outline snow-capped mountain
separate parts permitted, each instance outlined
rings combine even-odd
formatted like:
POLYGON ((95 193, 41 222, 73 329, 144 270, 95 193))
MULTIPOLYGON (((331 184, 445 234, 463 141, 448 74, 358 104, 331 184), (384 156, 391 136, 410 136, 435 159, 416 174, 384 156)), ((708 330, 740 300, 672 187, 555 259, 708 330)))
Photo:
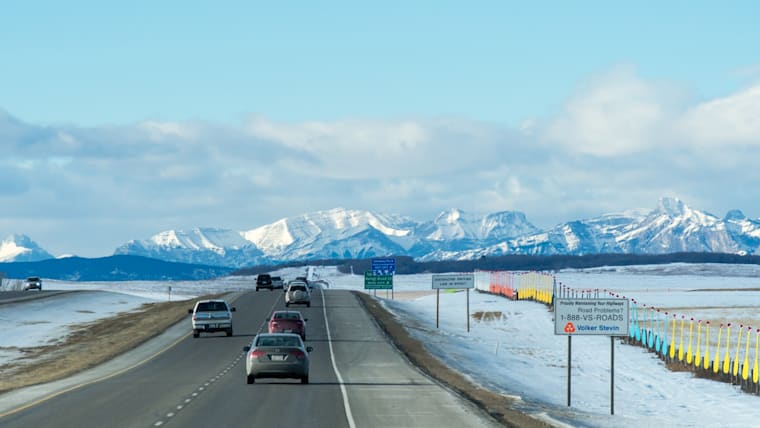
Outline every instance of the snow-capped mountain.
POLYGON ((485 215, 470 214, 459 210, 444 211, 433 220, 420 223, 400 215, 336 208, 330 210, 313 212, 278 220, 273 223, 242 232, 216 229, 194 229, 190 231, 166 231, 145 240, 132 241, 116 249, 116 254, 133 254, 169 260, 239 267, 261 264, 269 264, 297 260, 322 259, 366 258, 393 254, 420 257, 434 251, 460 251, 481 247, 486 243, 495 243, 501 240, 537 231, 520 212, 504 212, 485 215))
POLYGON ((12 234, 4 239, 0 244, 0 262, 27 262, 38 261, 53 258, 53 256, 45 250, 40 247, 26 235, 18 234, 12 234))
POLYGON ((457 252, 440 252, 423 256, 423 260, 454 259, 458 260, 473 259, 484 256, 497 256, 511 254, 542 255, 579 255, 609 253, 630 254, 662 254, 680 252, 705 252, 760 255, 760 220, 747 219, 741 211, 732 210, 722 219, 708 213, 692 209, 677 198, 661 198, 656 208, 648 213, 633 211, 621 214, 613 214, 585 220, 578 220, 560 224, 549 230, 517 237, 483 248, 457 252))
POLYGON ((195 228, 191 230, 165 231, 144 240, 132 240, 116 249, 113 255, 138 255, 167 261, 209 265, 214 266, 242 266, 265 263, 268 261, 263 252, 252 243, 245 239, 242 232, 213 228, 195 228))
MULTIPOLYGON (((563 223, 546 230, 539 230, 529 222, 522 212, 508 211, 481 215, 453 209, 442 212, 431 220, 419 222, 400 215, 339 208, 302 214, 245 231, 209 228, 165 231, 146 239, 130 241, 116 249, 115 255, 138 255, 169 261, 231 267, 235 268, 300 260, 366 258, 399 255, 409 256, 421 261, 474 259, 483 257, 515 254, 530 255, 582 255, 607 253, 660 254, 679 252, 707 252, 760 255, 760 219, 749 219, 740 210, 731 210, 722 218, 689 207, 677 198, 661 198, 654 209, 648 212, 638 210, 563 223)), ((25 237, 28 245, 19 240, 4 241, 0 249, 0 260, 20 261, 17 257, 22 254, 35 254, 36 260, 53 257, 25 237)))

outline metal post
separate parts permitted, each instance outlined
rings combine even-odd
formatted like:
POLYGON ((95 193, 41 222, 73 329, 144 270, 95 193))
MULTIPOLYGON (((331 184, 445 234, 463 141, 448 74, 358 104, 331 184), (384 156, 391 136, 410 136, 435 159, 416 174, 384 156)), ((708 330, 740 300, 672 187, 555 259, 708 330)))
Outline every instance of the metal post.
POLYGON ((611 386, 610 403, 611 415, 614 415, 614 348, 615 350, 614 343, 614 336, 610 336, 611 344, 611 386))
POLYGON ((440 290, 438 289, 436 289, 436 328, 439 328, 439 298, 440 290))
POLYGON ((568 334, 568 356, 567 379, 567 406, 570 407, 571 405, 571 356, 572 340, 572 336, 568 334))
POLYGON ((469 334, 470 330, 470 310, 469 293, 469 289, 466 290, 467 294, 467 331, 469 334))

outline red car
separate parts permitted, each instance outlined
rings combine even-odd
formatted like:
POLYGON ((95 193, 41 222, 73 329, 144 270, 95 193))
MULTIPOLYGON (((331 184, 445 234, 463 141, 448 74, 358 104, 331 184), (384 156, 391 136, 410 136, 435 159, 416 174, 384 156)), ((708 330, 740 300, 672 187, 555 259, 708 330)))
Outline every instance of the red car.
POLYGON ((299 334, 304 342, 306 339, 306 323, 307 319, 303 317, 301 313, 297 311, 284 310, 282 311, 274 311, 268 322, 268 333, 290 333, 299 334))

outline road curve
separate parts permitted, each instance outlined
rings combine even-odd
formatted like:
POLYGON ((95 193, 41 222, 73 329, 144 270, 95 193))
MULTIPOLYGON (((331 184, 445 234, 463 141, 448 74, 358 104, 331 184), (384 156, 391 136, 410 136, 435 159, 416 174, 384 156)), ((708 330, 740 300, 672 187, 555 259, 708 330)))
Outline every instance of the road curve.
POLYGON ((223 334, 206 335, 194 340, 189 333, 189 319, 186 335, 172 346, 141 365, 102 380, 68 390, 42 402, 0 418, 0 427, 52 427, 71 426, 84 427, 229 426, 233 425, 343 427, 427 427, 458 426, 465 427, 498 426, 489 416, 433 381, 407 362, 390 343, 352 293, 339 290, 314 290, 311 308, 299 308, 308 320, 307 344, 312 346, 310 384, 302 385, 296 380, 262 379, 251 385, 245 383, 243 346, 258 332, 265 328, 265 320, 272 310, 284 308, 283 292, 265 291, 243 293, 235 301, 235 336, 227 338, 223 334))

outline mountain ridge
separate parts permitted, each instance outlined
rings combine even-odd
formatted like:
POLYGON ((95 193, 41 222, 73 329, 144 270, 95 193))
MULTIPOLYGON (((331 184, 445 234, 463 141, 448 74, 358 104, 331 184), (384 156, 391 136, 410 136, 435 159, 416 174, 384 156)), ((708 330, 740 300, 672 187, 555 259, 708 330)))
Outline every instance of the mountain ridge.
POLYGON ((146 239, 129 241, 116 249, 113 255, 137 255, 166 261, 238 268, 259 265, 268 265, 301 260, 367 258, 393 255, 408 256, 420 261, 465 260, 506 255, 663 254, 681 252, 705 252, 760 255, 760 219, 749 219, 738 209, 729 210, 723 218, 690 207, 677 198, 661 198, 651 211, 633 210, 566 222, 542 231, 530 223, 524 213, 517 211, 504 211, 486 214, 471 213, 458 209, 444 210, 431 220, 417 221, 401 215, 340 208, 306 213, 243 231, 214 228, 199 228, 163 231, 146 239))

